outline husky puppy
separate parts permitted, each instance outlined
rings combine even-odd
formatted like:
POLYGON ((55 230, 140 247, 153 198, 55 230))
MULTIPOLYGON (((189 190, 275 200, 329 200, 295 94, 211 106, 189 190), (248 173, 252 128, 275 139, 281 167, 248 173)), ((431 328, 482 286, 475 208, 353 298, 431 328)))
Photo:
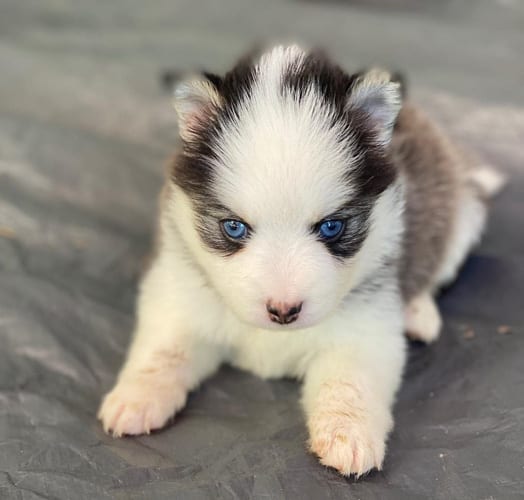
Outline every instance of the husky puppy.
POLYGON ((404 332, 427 343, 436 339, 442 322, 433 296, 439 287, 453 279, 470 248, 478 241, 486 218, 486 199, 501 186, 500 175, 464 156, 416 107, 402 101, 402 86, 386 71, 375 69, 351 76, 320 54, 281 45, 255 59, 245 59, 224 76, 206 75, 178 83, 174 96, 182 145, 172 164, 163 189, 155 256, 141 283, 133 342, 115 387, 105 396, 98 415, 105 430, 116 436, 142 434, 161 427, 185 405, 188 393, 225 362, 267 378, 290 376, 303 380, 302 402, 308 427, 310 449, 325 464, 345 475, 359 475, 382 465, 387 437, 393 426, 392 407, 407 356, 404 332))

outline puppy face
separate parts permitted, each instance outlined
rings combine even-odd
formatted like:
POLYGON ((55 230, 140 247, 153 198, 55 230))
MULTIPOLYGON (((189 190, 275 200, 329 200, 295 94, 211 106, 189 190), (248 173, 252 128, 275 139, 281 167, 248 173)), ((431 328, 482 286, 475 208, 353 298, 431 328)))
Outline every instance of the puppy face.
POLYGON ((377 217, 384 217, 388 198, 393 205, 399 201, 387 195, 395 184, 396 172, 387 157, 386 150, 400 105, 398 84, 391 82, 387 73, 375 71, 351 77, 326 60, 295 47, 278 47, 254 62, 243 61, 222 79, 214 76, 182 82, 174 92, 184 150, 174 163, 173 180, 177 188, 174 217, 181 232, 199 263, 223 299, 242 320, 262 328, 304 328, 317 323, 331 313, 361 277, 366 253, 373 251, 381 253, 380 240, 376 235, 377 217))

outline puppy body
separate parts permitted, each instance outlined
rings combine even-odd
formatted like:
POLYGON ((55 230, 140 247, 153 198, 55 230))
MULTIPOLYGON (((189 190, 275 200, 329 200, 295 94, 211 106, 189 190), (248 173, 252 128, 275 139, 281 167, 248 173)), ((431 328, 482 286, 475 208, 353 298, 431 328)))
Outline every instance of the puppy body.
POLYGON ((184 405, 188 393, 225 362, 267 378, 291 376, 304 380, 302 401, 310 435, 310 449, 326 464, 345 474, 361 474, 382 464, 387 436, 392 426, 391 409, 405 362, 404 329, 417 339, 434 340, 441 324, 432 296, 439 286, 453 278, 471 245, 478 240, 487 210, 481 199, 494 189, 499 177, 485 175, 477 182, 475 170, 419 111, 407 104, 401 109, 401 90, 386 72, 375 70, 351 77, 327 60, 293 47, 278 47, 255 62, 244 61, 223 78, 196 79, 179 85, 176 96, 183 147, 174 162, 162 194, 157 253, 141 284, 134 339, 115 388, 105 397, 98 416, 114 435, 139 434, 161 427, 184 405), (226 233, 229 220, 234 231, 246 229, 241 238, 226 233), (334 237, 328 232, 343 227, 334 237))
POLYGON ((440 316, 432 297, 441 287, 453 281, 469 251, 480 239, 487 214, 487 200, 501 188, 504 178, 489 167, 481 165, 476 159, 465 156, 421 111, 409 103, 405 103, 396 122, 390 150, 397 168, 402 172, 406 189, 405 230, 400 268, 400 286, 406 309, 406 329, 409 337, 429 343, 437 338, 441 324, 440 316))

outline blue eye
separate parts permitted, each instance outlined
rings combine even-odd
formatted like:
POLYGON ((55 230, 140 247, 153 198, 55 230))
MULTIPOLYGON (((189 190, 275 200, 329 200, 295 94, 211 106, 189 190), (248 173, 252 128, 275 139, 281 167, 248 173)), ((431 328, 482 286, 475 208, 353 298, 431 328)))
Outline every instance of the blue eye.
POLYGON ((342 230, 344 229, 345 225, 344 221, 340 220, 326 220, 320 224, 318 230, 320 237, 324 240, 329 241, 334 239, 341 234, 342 230))
POLYGON ((221 221, 221 225, 226 235, 232 239, 238 240, 243 239, 247 236, 248 230, 246 224, 237 220, 230 219, 228 220, 221 221))

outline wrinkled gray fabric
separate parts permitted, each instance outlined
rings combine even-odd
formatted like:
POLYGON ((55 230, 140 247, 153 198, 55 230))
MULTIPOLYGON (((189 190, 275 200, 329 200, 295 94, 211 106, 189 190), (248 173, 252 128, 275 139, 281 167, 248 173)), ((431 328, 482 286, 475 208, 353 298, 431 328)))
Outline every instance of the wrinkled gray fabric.
POLYGON ((0 5, 0 499, 204 498, 382 498, 405 499, 431 497, 441 499, 522 498, 524 490, 524 223, 524 177, 523 4, 509 1, 381 2, 251 2, 129 1, 95 2, 3 0, 0 5), (174 425, 150 436, 115 440, 103 434, 95 416, 101 395, 110 388, 122 361, 132 325, 137 277, 148 249, 164 162, 173 147, 177 126, 167 98, 158 85, 158 76, 165 67, 181 71, 200 66, 221 72, 256 39, 276 37, 322 44, 350 69, 378 62, 408 72, 412 95, 454 136, 509 173, 511 182, 494 204, 488 233, 457 281, 440 299, 446 321, 442 339, 431 347, 412 345, 405 380, 395 409, 396 423, 383 469, 355 482, 321 466, 305 450, 306 432, 298 401, 298 385, 292 381, 266 382, 226 367, 194 394, 174 425), (500 325, 510 325, 511 334, 498 333, 500 325))

